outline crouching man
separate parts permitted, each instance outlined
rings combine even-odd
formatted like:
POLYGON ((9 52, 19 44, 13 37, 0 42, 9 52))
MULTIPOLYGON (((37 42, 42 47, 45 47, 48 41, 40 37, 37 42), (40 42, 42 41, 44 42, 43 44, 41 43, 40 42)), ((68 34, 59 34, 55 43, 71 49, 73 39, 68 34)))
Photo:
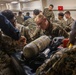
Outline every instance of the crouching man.
POLYGON ((73 25, 70 35, 70 43, 74 46, 72 46, 69 48, 62 49, 54 54, 54 55, 49 58, 51 59, 49 59, 42 65, 37 69, 36 74, 37 75, 75 75, 76 73, 76 65, 75 67, 76 61, 76 46, 75 41, 76 43, 75 35, 76 37, 76 31, 75 33, 76 29, 75 31, 76 25, 76 21, 75 21, 71 24, 73 25))

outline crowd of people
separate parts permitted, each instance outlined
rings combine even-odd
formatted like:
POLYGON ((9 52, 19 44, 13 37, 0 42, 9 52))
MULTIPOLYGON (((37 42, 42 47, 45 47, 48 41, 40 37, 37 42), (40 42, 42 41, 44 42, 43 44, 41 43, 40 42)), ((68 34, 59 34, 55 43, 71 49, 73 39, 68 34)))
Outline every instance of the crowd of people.
MULTIPOLYGON (((27 12, 25 16, 23 15, 21 11, 18 14, 18 16, 15 12, 14 14, 13 11, 9 10, 5 10, 0 13, 0 26, 1 30, 3 33, 4 34, 7 36, 8 36, 13 40, 10 42, 14 42, 17 47, 18 45, 20 49, 21 45, 23 47, 27 44, 38 38, 43 35, 52 36, 52 38, 56 37, 65 36, 63 37, 71 39, 69 41, 69 42, 74 45, 75 45, 76 37, 76 22, 72 17, 70 11, 66 11, 65 13, 61 12, 58 13, 58 20, 55 19, 55 16, 53 10, 54 7, 51 3, 48 8, 46 8, 42 11, 38 9, 33 10, 33 17, 31 17, 29 12, 27 12), (66 22, 64 18, 64 16, 67 20, 66 22)), ((6 69, 8 68, 4 66, 8 66, 7 65, 3 66, 5 65, 2 66, 3 63, 1 63, 2 57, 1 59, 2 55, 2 51, 0 50, 0 75, 7 75, 4 73, 8 73, 4 71, 6 70, 6 71, 10 69, 6 69), (5 67, 5 69, 3 68, 5 67)), ((50 72, 51 73, 46 75, 55 75, 57 74, 53 74, 50 72)), ((8 75, 12 75, 10 72, 8 75)), ((63 74, 59 74, 59 73, 56 75, 61 75, 63 74)), ((66 74, 69 75, 73 75, 71 74, 66 74)))
MULTIPOLYGON (((69 36, 69 32, 70 34, 72 24, 74 20, 71 15, 70 11, 67 11, 63 13, 64 12, 59 12, 57 16, 58 16, 58 20, 55 19, 55 15, 53 11, 54 6, 51 4, 50 4, 48 8, 46 8, 42 11, 38 9, 33 10, 33 17, 31 17, 29 12, 26 13, 26 16, 22 15, 22 12, 19 12, 17 17, 16 15, 15 18, 18 24, 19 24, 25 27, 26 28, 28 28, 28 34, 29 34, 31 39, 34 40, 42 35, 45 35, 43 34, 54 37, 60 36, 64 36, 66 38, 70 37, 69 36), (64 16, 67 20, 66 22, 64 18, 64 16)), ((26 35, 25 37, 27 37, 26 35)))

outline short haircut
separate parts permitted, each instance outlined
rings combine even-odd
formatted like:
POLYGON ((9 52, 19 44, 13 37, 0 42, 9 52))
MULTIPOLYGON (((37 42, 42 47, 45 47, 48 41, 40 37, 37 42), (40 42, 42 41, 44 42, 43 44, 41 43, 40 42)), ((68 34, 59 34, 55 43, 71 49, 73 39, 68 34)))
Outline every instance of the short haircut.
POLYGON ((20 10, 18 14, 22 14, 22 12, 20 10))
POLYGON ((69 14, 70 15, 71 14, 70 11, 66 11, 65 14, 69 14))
POLYGON ((48 5, 53 7, 51 8, 54 8, 54 5, 52 4, 48 5))
POLYGON ((4 15, 8 20, 10 20, 14 18, 14 13, 10 10, 5 10, 1 12, 3 16, 4 15))
POLYGON ((45 19, 45 16, 41 14, 37 15, 38 19, 39 18, 45 19))
POLYGON ((39 9, 35 9, 34 11, 33 9, 33 13, 36 15, 37 15, 41 12, 40 11, 39 9))
POLYGON ((29 12, 25 12, 27 13, 25 14, 29 16, 31 14, 29 12))
POLYGON ((59 14, 58 12, 58 16, 60 16, 64 17, 64 13, 60 12, 59 14))

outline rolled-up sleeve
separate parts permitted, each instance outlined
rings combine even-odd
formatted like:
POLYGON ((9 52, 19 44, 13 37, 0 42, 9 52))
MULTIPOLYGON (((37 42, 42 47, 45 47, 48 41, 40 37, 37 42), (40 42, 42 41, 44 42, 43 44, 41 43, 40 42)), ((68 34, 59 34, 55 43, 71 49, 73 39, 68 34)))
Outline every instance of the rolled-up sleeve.
POLYGON ((21 36, 19 31, 16 29, 15 28, 8 19, 5 19, 7 18, 0 13, 0 27, 1 29, 4 33, 5 34, 9 36, 13 39, 15 40, 19 40, 20 36, 21 36))

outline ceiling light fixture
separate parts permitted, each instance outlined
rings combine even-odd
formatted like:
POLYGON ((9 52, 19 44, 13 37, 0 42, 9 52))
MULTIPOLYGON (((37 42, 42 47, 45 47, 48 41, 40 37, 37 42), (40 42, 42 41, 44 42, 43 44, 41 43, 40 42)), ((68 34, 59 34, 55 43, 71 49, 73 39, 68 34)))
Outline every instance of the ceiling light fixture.
POLYGON ((5 4, 0 4, 0 5, 4 5, 5 4))
POLYGON ((21 2, 27 2, 32 0, 18 0, 21 2))
POLYGON ((19 2, 17 1, 12 1, 11 4, 17 4, 19 2))

